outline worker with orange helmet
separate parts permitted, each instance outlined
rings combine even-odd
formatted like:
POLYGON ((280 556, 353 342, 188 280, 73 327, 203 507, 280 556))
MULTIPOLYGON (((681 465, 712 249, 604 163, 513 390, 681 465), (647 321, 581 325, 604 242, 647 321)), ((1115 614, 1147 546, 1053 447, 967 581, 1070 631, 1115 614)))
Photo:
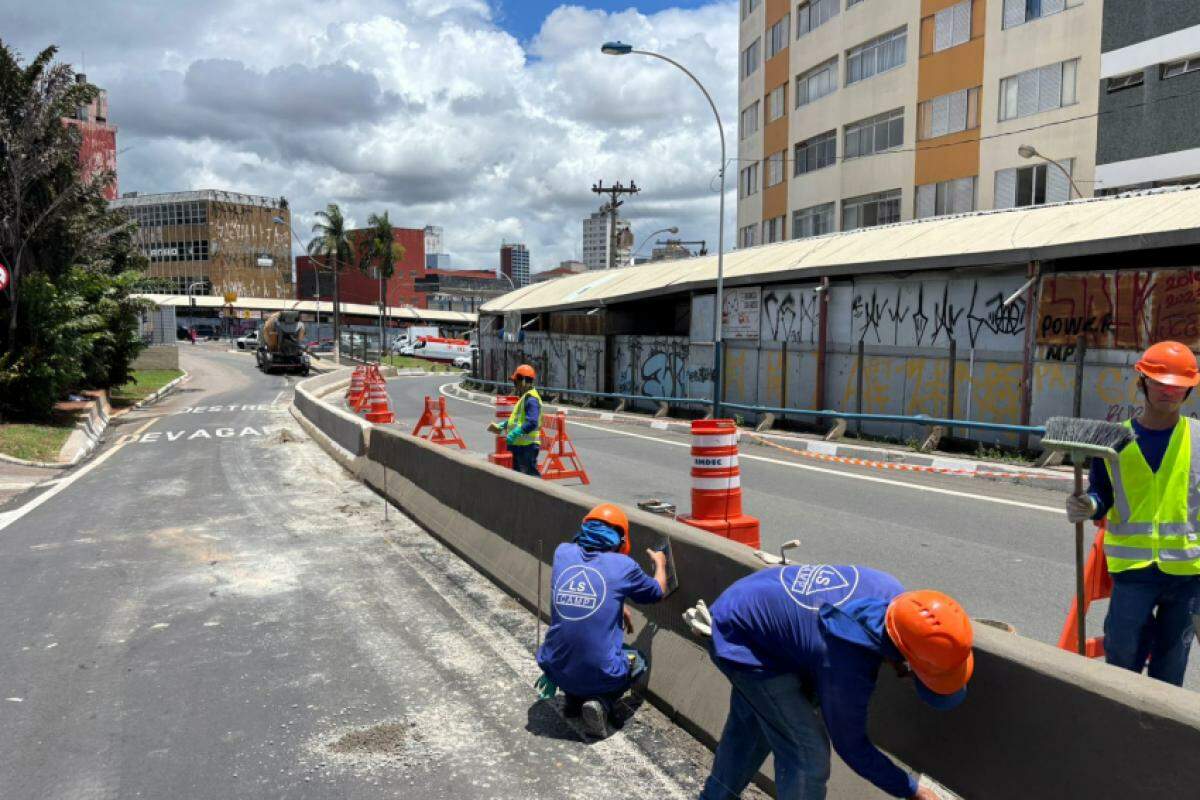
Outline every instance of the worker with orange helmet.
POLYGON ((1135 418, 1125 421, 1137 438, 1122 449, 1115 463, 1093 458, 1086 494, 1069 496, 1066 505, 1069 521, 1107 518, 1104 548, 1113 588, 1104 626, 1104 648, 1107 662, 1139 673, 1146 668, 1150 677, 1182 686, 1192 639, 1192 616, 1200 611, 1200 487, 1200 425, 1181 414, 1181 407, 1200 380, 1196 357, 1185 344, 1165 340, 1149 347, 1134 366, 1145 406, 1135 418))
POLYGON ((537 372, 528 364, 521 364, 514 371, 511 377, 518 400, 506 422, 489 424, 488 430, 493 433, 504 433, 515 471, 535 477, 540 477, 537 467, 538 454, 540 449, 541 396, 534 387, 537 372))
POLYGON ((665 597, 667 582, 666 559, 662 551, 646 550, 654 567, 654 576, 647 574, 629 555, 631 550, 628 517, 618 506, 605 502, 588 511, 574 539, 555 548, 551 587, 551 623, 536 658, 544 676, 538 681, 543 697, 552 697, 557 686, 565 692, 564 716, 581 717, 585 730, 594 737, 604 737, 608 732, 613 705, 647 669, 644 654, 623 644, 622 630, 632 633, 632 620, 625 601, 651 605, 665 597))
POLYGON ((729 714, 700 800, 735 800, 772 752, 779 800, 824 798, 830 770, 830 745, 851 769, 891 796, 932 800, 937 796, 892 762, 870 742, 867 732, 868 707, 880 666, 887 661, 902 675, 913 675, 917 694, 934 707, 947 710, 962 702, 973 668, 971 619, 953 599, 935 590, 906 591, 893 576, 863 566, 796 564, 762 569, 735 582, 713 603, 709 625, 712 658, 732 684, 729 714))

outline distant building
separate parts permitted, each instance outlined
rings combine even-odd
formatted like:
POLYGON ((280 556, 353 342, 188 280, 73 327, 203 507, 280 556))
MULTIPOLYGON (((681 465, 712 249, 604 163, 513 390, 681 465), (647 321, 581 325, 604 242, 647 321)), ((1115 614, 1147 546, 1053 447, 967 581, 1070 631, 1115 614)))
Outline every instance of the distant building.
MULTIPOLYGON (((589 270, 609 269, 610 225, 610 216, 603 208, 583 220, 583 261, 589 270)), ((632 233, 630 223, 618 217, 616 221, 616 234, 617 244, 616 257, 614 266, 618 268, 632 264, 632 233)))
POLYGON ((530 284, 530 262, 528 250, 524 244, 518 243, 505 243, 501 245, 500 256, 500 272, 512 279, 514 286, 518 288, 530 284))
MULTIPOLYGON (((394 241, 403 248, 403 256, 396 259, 392 277, 386 281, 384 289, 387 305, 395 307, 405 306, 425 309, 426 295, 416 286, 428 274, 425 265, 425 234, 423 230, 395 227, 393 231, 394 241)), ((297 257, 297 299, 332 301, 333 294, 332 273, 324 267, 325 259, 306 256, 297 257)), ((339 276, 339 294, 342 303, 378 304, 380 297, 379 280, 372 270, 363 271, 353 264, 342 267, 339 276)), ((351 242, 358 243, 370 232, 366 229, 349 231, 351 242)))
POLYGON ((426 269, 449 269, 451 264, 450 255, 444 251, 443 230, 441 226, 426 226, 424 229, 426 269))
POLYGON ((673 260, 691 258, 693 254, 690 249, 683 244, 680 240, 674 239, 667 239, 664 243, 653 248, 649 261, 673 260))
MULTIPOLYGON (((89 181, 97 174, 107 170, 114 174, 114 180, 103 189, 103 196, 110 201, 119 198, 118 183, 115 177, 117 169, 116 148, 117 127, 108 123, 108 100, 106 91, 100 90, 99 96, 88 105, 77 109, 75 116, 62 119, 65 124, 79 129, 81 137, 79 159, 81 176, 84 181, 89 181)), ((86 75, 80 73, 75 75, 77 83, 87 83, 86 75)))
POLYGON ((417 290, 425 294, 426 301, 423 307, 432 310, 458 311, 471 313, 488 300, 510 291, 508 281, 489 270, 430 270, 423 279, 417 282, 417 290))
POLYGON ((570 275, 578 274, 588 271, 582 262, 574 261, 565 261, 560 263, 559 267, 534 273, 531 278, 531 282, 536 283, 570 275))
POLYGON ((204 294, 221 295, 230 290, 244 297, 271 298, 293 298, 296 292, 292 284, 290 214, 285 198, 262 197, 217 190, 204 190, 148 195, 129 193, 109 204, 111 208, 125 212, 138 226, 134 242, 150 262, 148 277, 159 283, 158 292, 178 294, 204 294))

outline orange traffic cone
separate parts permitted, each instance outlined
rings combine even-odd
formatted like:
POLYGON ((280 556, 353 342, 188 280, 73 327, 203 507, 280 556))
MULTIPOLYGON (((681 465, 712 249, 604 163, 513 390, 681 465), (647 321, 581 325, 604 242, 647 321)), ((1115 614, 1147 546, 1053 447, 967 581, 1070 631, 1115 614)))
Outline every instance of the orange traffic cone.
MULTIPOLYGON (((1107 570, 1107 565, 1103 547, 1103 541, 1106 529, 1105 521, 1102 520, 1087 559, 1084 575, 1085 604, 1082 612, 1085 616, 1090 603, 1111 596, 1113 581, 1107 570)), ((1077 653, 1077 630, 1080 612, 1074 597, 1058 642, 1059 648, 1077 653)), ((1088 658, 1104 657, 1104 636, 1090 637, 1086 640, 1085 651, 1088 658)))
POLYGON ((561 480, 573 478, 579 478, 584 486, 590 483, 588 476, 566 431, 566 415, 562 413, 542 415, 543 454, 546 456, 539 468, 542 479, 561 480), (564 457, 571 463, 569 467, 563 462, 564 457))
POLYGON ((353 372, 350 384, 347 391, 346 398, 348 406, 356 410, 360 409, 365 386, 365 370, 361 367, 356 367, 353 372))
POLYGON ((742 495, 740 485, 740 468, 738 462, 738 431, 733 420, 696 420, 692 422, 692 515, 678 517, 679 521, 725 537, 757 549, 761 548, 759 519, 742 514, 742 495))
MULTIPOLYGON (((507 448, 506 436, 502 433, 496 435, 494 452, 487 455, 488 461, 503 467, 512 468, 513 464, 512 455, 507 448)), ((495 401, 495 417, 498 422, 506 422, 519 398, 514 396, 496 396, 495 401)))
POLYGON ((386 387, 382 381, 372 383, 368 391, 370 410, 365 414, 365 419, 370 422, 379 424, 390 423, 394 421, 394 415, 390 408, 386 387))
POLYGON ((440 397, 436 409, 431 397, 424 397, 424 410, 412 432, 413 436, 426 439, 436 444, 447 445, 456 445, 462 449, 466 447, 446 409, 445 397, 440 397), (422 435, 421 431, 426 427, 430 428, 428 435, 422 435))

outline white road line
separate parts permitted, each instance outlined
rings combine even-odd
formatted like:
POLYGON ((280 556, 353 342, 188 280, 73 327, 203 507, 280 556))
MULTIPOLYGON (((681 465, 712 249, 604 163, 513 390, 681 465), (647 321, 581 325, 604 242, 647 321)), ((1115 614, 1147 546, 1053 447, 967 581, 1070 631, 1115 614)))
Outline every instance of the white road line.
POLYGON ((282 397, 289 391, 285 389, 280 391, 272 401, 272 405, 277 405, 282 397))
MULTIPOLYGON (((916 491, 921 491, 1010 506, 1065 515, 1065 508, 1053 507, 960 491, 922 485, 874 476, 855 473, 750 454, 739 452, 740 459, 756 461, 857 480, 894 486, 916 491)), ((581 422, 576 419, 571 421, 571 427, 581 427, 682 448, 690 448, 690 443, 670 440, 581 422)), ((453 384, 445 384, 438 388, 440 393, 455 400, 492 409, 490 404, 469 400, 447 393, 444 388, 453 384)))
POLYGON ((0 532, 4 529, 56 495, 103 463, 119 451, 129 442, 134 440, 157 421, 161 417, 154 417, 139 428, 128 438, 123 438, 121 442, 69 476, 59 479, 51 489, 39 495, 20 507, 11 511, 0 513, 0 532))

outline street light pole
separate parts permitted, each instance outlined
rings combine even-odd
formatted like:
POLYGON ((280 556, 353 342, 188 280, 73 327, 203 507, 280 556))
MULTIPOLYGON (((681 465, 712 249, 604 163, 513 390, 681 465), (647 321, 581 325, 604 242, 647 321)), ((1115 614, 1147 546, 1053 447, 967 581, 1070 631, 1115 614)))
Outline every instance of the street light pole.
MULTIPOLYGON (((1018 147, 1018 153, 1023 159, 1038 158, 1055 167, 1065 176, 1069 183, 1069 187, 1074 190, 1076 196, 1082 198, 1083 194, 1079 189, 1072 177, 1061 164, 1047 157, 1036 150, 1033 146, 1023 144, 1018 147)), ((1068 202, 1071 199, 1069 190, 1068 202)))
POLYGON ((720 418, 724 387, 722 356, 723 276, 723 242, 726 159, 726 143, 720 115, 709 92, 694 74, 678 62, 664 55, 650 51, 636 50, 630 45, 619 42, 609 42, 602 45, 601 52, 610 55, 640 54, 659 59, 671 64, 685 73, 699 88, 710 105, 717 123, 721 145, 719 215, 717 267, 713 327, 714 365, 713 418, 720 418))
POLYGON ((633 252, 631 256, 631 261, 636 258, 637 253, 641 251, 640 250, 649 240, 661 233, 669 233, 673 235, 677 235, 679 231, 678 227, 672 226, 672 227, 661 229, 654 232, 645 237, 643 241, 633 252))

